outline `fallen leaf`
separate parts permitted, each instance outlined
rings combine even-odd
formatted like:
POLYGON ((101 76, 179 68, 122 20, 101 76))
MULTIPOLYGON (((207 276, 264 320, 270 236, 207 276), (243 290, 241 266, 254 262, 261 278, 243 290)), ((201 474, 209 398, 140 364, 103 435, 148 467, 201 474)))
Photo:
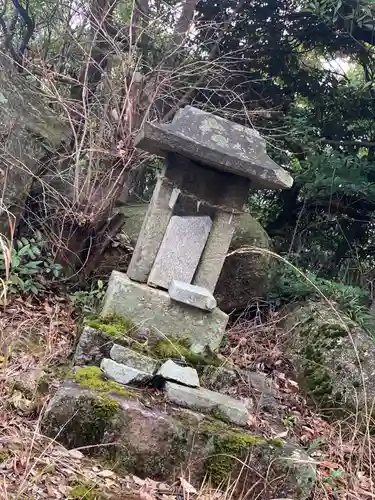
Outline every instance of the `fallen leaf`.
POLYGON ((197 490, 187 481, 182 477, 179 477, 180 482, 184 493, 190 493, 197 494, 197 490))
POLYGON ((145 481, 138 477, 134 475, 132 475, 132 479, 137 485, 142 486, 145 484, 145 481))
POLYGON ((114 474, 115 473, 111 470, 108 470, 106 469, 98 473, 98 475, 99 477, 108 478, 113 476, 114 474))
POLYGON ((77 459, 81 459, 85 457, 84 456, 83 453, 76 449, 70 449, 68 453, 70 457, 77 459))

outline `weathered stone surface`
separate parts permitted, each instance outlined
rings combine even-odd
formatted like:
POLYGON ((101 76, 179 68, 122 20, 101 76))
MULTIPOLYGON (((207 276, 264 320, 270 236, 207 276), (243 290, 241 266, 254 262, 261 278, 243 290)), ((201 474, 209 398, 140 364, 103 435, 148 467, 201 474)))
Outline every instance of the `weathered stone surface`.
POLYGON ((256 496, 265 500, 279 498, 308 499, 312 491, 316 477, 314 463, 297 447, 286 443, 281 446, 263 438, 219 421, 185 410, 164 405, 160 408, 150 409, 137 400, 116 396, 103 397, 95 392, 70 383, 65 383, 50 401, 41 421, 42 432, 70 448, 84 447, 83 452, 97 455, 106 459, 106 463, 113 461, 114 470, 120 474, 135 474, 141 477, 173 482, 184 469, 191 483, 198 488, 203 479, 211 479, 215 486, 226 484, 229 478, 236 481, 237 487, 235 498, 239 498, 242 491, 250 491, 256 496))
POLYGON ((196 269, 212 225, 212 220, 207 216, 173 216, 169 223, 148 280, 148 284, 166 289, 168 289, 173 279, 189 283, 192 281, 196 269))
POLYGON ((225 367, 208 366, 204 368, 201 378, 202 386, 213 391, 217 391, 225 394, 229 394, 233 388, 237 386, 238 378, 236 371, 230 369, 225 367))
MULTIPOLYGON (((269 255, 248 252, 231 255, 226 258, 214 294, 220 308, 227 312, 244 308, 253 299, 263 297, 267 290, 268 284, 269 255)), ((254 247, 270 249, 270 240, 267 234, 260 224, 249 214, 245 213, 240 215, 230 247, 229 253, 242 247, 254 247)), ((122 212, 126 218, 123 230, 134 243, 137 239, 147 209, 147 205, 122 207, 122 212)), ((204 253, 211 237, 212 228, 205 248, 204 253)))
POLYGON ((239 225, 234 235, 230 248, 229 255, 225 260, 214 294, 220 308, 229 313, 236 309, 245 309, 252 300, 264 297, 268 284, 268 272, 270 264, 270 257, 267 253, 251 252, 252 247, 270 249, 270 241, 267 234, 259 223, 249 214, 246 213, 239 216, 239 225), (245 247, 249 249, 242 253, 231 253, 245 247))
POLYGON ((171 298, 176 301, 207 311, 213 311, 216 307, 216 300, 210 292, 206 289, 199 286, 194 285, 176 280, 173 280, 170 285, 168 291, 171 298))
POLYGON ((239 219, 237 215, 219 210, 215 214, 211 230, 200 261, 194 280, 194 284, 207 289, 213 293, 215 289, 230 246, 231 241, 239 219))
POLYGON ((140 232, 127 273, 131 279, 141 282, 146 282, 150 273, 169 222, 172 216, 172 212, 169 203, 173 188, 161 177, 157 182, 155 189, 146 214, 144 218, 140 232))
POLYGON ((271 188, 275 189, 291 187, 293 183, 291 176, 267 155, 265 140, 254 130, 190 106, 186 106, 178 111, 170 124, 157 125, 146 123, 135 142, 136 146, 152 153, 162 156, 169 151, 180 153, 190 158, 218 169, 234 173, 252 180, 257 188, 271 188))
POLYGON ((200 385, 199 379, 197 371, 193 368, 188 366, 181 366, 177 364, 172 360, 168 360, 158 369, 157 375, 161 377, 166 380, 172 381, 181 384, 192 387, 199 387, 200 385))
POLYGON ((47 150, 54 151, 62 141, 68 137, 70 128, 62 118, 49 107, 48 100, 43 99, 40 91, 32 82, 19 74, 6 55, 0 54, 0 129, 1 145, 0 168, 0 188, 2 195, 0 210, 0 233, 9 234, 9 222, 8 211, 15 216, 17 220, 16 225, 24 208, 25 200, 32 183, 41 166, 39 162, 44 156, 47 150))
POLYGON ((348 408, 355 413, 366 408, 371 408, 375 397, 375 369, 374 342, 366 332, 360 328, 335 306, 338 313, 325 302, 315 302, 311 301, 297 305, 287 318, 285 327, 292 332, 286 338, 285 351, 292 359, 296 368, 301 388, 305 390, 307 395, 324 409, 341 408, 348 408))
POLYGON ((151 380, 152 376, 148 373, 139 370, 116 362, 111 359, 104 358, 101 362, 100 368, 102 369, 106 377, 120 384, 125 385, 131 384, 135 385, 146 384, 151 380))
POLYGON ((168 381, 165 386, 166 396, 170 402, 195 410, 214 415, 227 420, 237 425, 246 426, 248 419, 248 411, 245 405, 240 401, 226 395, 202 388, 192 388, 176 384, 168 381))
POLYGON ((189 340, 191 344, 191 349, 196 352, 203 352, 207 346, 213 351, 217 350, 222 339, 228 319, 227 315, 217 308, 211 312, 206 312, 180 304, 171 300, 168 293, 130 280, 125 274, 113 270, 104 300, 102 316, 116 314, 130 318, 137 324, 141 324, 158 330, 165 335, 189 340))
POLYGON ((73 365, 77 366, 94 365, 99 366, 104 357, 108 357, 113 344, 113 339, 110 335, 85 325, 78 342, 73 359, 73 365))
POLYGON ((254 392, 254 398, 256 401, 256 407, 261 410, 267 412, 271 414, 275 417, 278 417, 279 410, 278 405, 277 396, 277 392, 272 386, 272 381, 266 375, 262 373, 252 372, 244 372, 242 370, 240 375, 246 382, 251 388, 254 392))
POLYGON ((129 367, 133 368, 152 375, 156 372, 161 362, 150 357, 144 355, 129 348, 116 344, 114 344, 110 352, 110 358, 118 363, 126 365, 129 367))

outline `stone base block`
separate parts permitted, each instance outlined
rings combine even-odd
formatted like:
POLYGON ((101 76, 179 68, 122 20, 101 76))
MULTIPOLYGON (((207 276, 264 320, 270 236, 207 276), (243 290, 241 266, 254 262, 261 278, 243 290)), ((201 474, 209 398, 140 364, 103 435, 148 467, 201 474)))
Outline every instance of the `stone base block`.
POLYGON ((222 486, 230 483, 236 486, 232 494, 233 498, 241 498, 243 492, 251 491, 252 497, 267 500, 278 498, 292 498, 296 500, 305 500, 310 497, 316 476, 314 462, 297 446, 277 440, 268 440, 261 436, 188 410, 173 408, 161 401, 152 408, 138 400, 136 393, 125 396, 110 393, 106 395, 67 381, 51 400, 42 418, 41 431, 69 448, 83 447, 82 451, 105 460, 106 468, 110 468, 123 475, 135 474, 143 478, 150 477, 157 481, 174 481, 182 473, 198 488, 202 481, 212 481, 214 486, 222 486))
POLYGON ((165 336, 190 340, 192 351, 199 353, 204 351, 207 347, 213 352, 217 350, 223 337, 229 316, 216 307, 212 312, 207 312, 182 304, 172 301, 168 293, 131 280, 124 274, 113 270, 108 286, 102 311, 102 316, 116 314, 130 318, 137 325, 147 326, 156 329, 165 336))

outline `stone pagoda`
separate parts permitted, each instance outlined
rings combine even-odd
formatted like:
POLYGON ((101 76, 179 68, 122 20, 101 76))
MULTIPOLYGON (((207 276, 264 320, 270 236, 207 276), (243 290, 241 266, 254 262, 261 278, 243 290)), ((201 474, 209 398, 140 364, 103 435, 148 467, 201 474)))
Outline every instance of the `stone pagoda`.
POLYGON ((165 158, 165 165, 159 177, 126 275, 116 271, 112 272, 101 315, 116 314, 130 318, 135 324, 149 327, 166 336, 181 337, 191 342, 191 350, 202 353, 207 348, 216 352, 222 339, 229 316, 216 307, 214 292, 241 212, 251 189, 276 189, 292 187, 292 177, 266 154, 266 141, 255 130, 189 106, 178 111, 170 124, 146 124, 134 143, 138 148, 165 158))

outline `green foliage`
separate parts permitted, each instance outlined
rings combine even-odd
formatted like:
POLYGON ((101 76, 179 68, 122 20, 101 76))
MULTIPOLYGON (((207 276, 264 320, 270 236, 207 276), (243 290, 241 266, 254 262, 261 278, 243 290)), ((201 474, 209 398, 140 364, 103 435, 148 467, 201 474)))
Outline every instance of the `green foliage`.
POLYGON ((345 312, 349 318, 368 331, 372 334, 374 333, 373 318, 368 308, 369 302, 369 296, 367 291, 362 288, 356 287, 333 281, 317 277, 316 274, 309 272, 304 273, 304 276, 296 272, 290 265, 279 265, 272 267, 270 281, 272 284, 272 289, 269 296, 271 300, 275 301, 278 306, 292 302, 325 297, 337 303, 341 310, 345 312))
POLYGON ((75 307, 80 309, 84 313, 94 313, 98 308, 105 294, 104 286, 102 280, 98 280, 95 287, 94 285, 90 290, 77 290, 73 292, 69 295, 71 301, 75 307))
POLYGON ((15 241, 10 252, 10 262, 5 252, 0 254, 0 272, 3 276, 4 281, 7 282, 9 293, 29 293, 37 295, 46 290, 48 284, 57 280, 62 275, 62 268, 60 264, 55 263, 47 249, 40 233, 36 233, 35 237, 28 239, 23 237, 15 241), (9 270, 9 276, 6 275, 9 270))
POLYGON ((76 481, 73 485, 70 491, 69 495, 69 499, 74 500, 100 500, 104 497, 100 493, 97 486, 93 483, 76 481))

